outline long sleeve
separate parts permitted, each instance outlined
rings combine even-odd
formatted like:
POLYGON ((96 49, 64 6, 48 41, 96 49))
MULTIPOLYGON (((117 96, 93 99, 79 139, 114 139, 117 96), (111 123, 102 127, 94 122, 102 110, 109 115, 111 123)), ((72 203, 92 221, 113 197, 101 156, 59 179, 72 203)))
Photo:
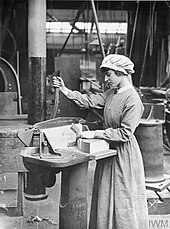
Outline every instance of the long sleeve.
POLYGON ((131 98, 129 98, 122 113, 122 118, 120 127, 119 127, 115 129, 111 127, 106 129, 105 130, 103 134, 103 138, 116 142, 126 142, 130 139, 136 128, 139 124, 140 119, 143 113, 144 108, 143 107, 142 103, 138 100, 131 101, 130 102, 131 98))
POLYGON ((96 94, 89 95, 85 94, 83 94, 79 93, 81 92, 75 91, 68 90, 67 98, 68 98, 76 103, 79 107, 86 108, 93 108, 102 109, 104 107, 106 100, 107 96, 107 92, 96 94))

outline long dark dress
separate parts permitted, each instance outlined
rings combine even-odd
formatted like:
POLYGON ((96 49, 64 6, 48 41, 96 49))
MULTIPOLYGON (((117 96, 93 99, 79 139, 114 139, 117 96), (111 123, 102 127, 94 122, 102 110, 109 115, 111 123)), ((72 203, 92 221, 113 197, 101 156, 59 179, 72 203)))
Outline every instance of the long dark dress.
POLYGON ((111 89, 101 94, 88 96, 86 95, 82 95, 76 91, 69 91, 67 97, 72 100, 80 106, 88 108, 91 107, 99 108, 104 108, 105 133, 105 137, 115 144, 114 145, 117 150, 117 157, 112 157, 99 161, 96 168, 94 186, 93 190, 91 211, 89 227, 91 229, 148 229, 148 213, 145 188, 145 182, 143 162, 140 150, 134 134, 135 128, 138 126, 144 109, 141 101, 137 93, 133 87, 124 90, 120 93, 114 94, 114 90, 111 89))

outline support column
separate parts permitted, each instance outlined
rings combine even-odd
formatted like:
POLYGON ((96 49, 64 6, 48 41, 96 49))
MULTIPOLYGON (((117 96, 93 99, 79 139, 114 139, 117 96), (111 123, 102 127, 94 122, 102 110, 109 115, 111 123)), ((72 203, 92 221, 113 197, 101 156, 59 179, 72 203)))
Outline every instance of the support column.
POLYGON ((1 57, 2 43, 2 9, 3 5, 1 0, 0 3, 0 55, 1 57))
POLYGON ((62 173, 61 190, 60 208, 59 209, 60 212, 59 217, 59 228, 62 229, 72 229, 70 228, 79 229, 86 229, 87 227, 87 180, 88 166, 88 162, 83 163, 79 164, 64 169, 62 173))
POLYGON ((28 46, 29 68, 29 86, 28 107, 28 123, 33 124, 37 122, 44 121, 46 118, 46 0, 29 0, 28 11, 29 11, 28 22, 28 46))

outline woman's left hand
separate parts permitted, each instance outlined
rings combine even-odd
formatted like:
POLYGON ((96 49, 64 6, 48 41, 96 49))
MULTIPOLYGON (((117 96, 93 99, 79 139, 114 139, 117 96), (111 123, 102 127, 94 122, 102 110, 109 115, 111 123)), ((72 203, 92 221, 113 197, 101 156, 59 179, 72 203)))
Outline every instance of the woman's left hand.
POLYGON ((94 131, 85 131, 81 132, 80 137, 83 138, 89 139, 98 138, 102 139, 104 136, 104 130, 98 130, 94 131))
POLYGON ((100 139, 104 138, 104 130, 96 130, 94 134, 94 138, 96 138, 100 139))
POLYGON ((81 132, 80 136, 81 138, 92 139, 94 138, 94 135, 95 131, 85 131, 81 132))

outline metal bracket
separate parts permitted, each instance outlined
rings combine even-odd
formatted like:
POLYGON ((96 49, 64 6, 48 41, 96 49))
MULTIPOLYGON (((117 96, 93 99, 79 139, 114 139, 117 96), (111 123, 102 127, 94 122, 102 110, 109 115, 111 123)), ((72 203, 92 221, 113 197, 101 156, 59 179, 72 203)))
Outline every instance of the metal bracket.
POLYGON ((63 155, 55 150, 55 149, 53 150, 48 141, 45 137, 43 132, 40 132, 40 152, 39 150, 40 158, 46 159, 45 158, 53 159, 51 158, 58 159, 63 158, 63 155))

